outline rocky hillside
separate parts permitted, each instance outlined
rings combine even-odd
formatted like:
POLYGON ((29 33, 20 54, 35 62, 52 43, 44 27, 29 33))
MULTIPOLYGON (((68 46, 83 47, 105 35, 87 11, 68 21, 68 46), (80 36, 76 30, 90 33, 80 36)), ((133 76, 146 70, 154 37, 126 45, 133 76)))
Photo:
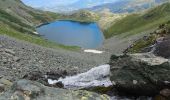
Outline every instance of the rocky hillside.
POLYGON ((169 47, 168 40, 169 42, 170 26, 168 21, 167 23, 159 25, 159 26, 156 30, 152 32, 148 35, 146 35, 143 37, 137 40, 124 51, 124 53, 132 53, 147 52, 156 52, 160 54, 158 55, 162 55, 164 57, 169 57, 169 52, 168 54, 169 47))
MULTIPOLYGON (((110 100, 110 97, 104 94, 102 95, 84 90, 78 90, 80 89, 75 90, 65 89, 62 88, 63 84, 49 85, 47 78, 53 79, 57 79, 63 77, 75 75, 78 73, 82 73, 96 66, 106 63, 109 59, 109 54, 105 53, 98 55, 89 53, 81 52, 76 52, 60 49, 54 49, 46 48, 26 42, 13 38, 6 36, 0 36, 0 100, 21 100, 17 98, 24 98, 23 100, 34 100, 69 100, 79 100, 83 99, 98 100, 110 100), (25 80, 18 81, 21 79, 27 79, 25 80)), ((99 74, 102 78, 104 76, 99 74)), ((86 83, 87 81, 82 81, 86 83)), ((93 81, 93 77, 91 80, 93 81)), ((98 76, 97 79, 98 81, 98 76)))
POLYGON ((68 14, 64 14, 60 16, 60 19, 71 20, 73 20, 83 22, 97 22, 95 21, 99 20, 100 16, 99 18, 99 15, 93 12, 86 10, 78 10, 80 11, 76 11, 72 13, 68 14))
POLYGON ((129 15, 126 17, 122 19, 111 25, 111 27, 106 30, 105 30, 104 34, 105 33, 106 38, 108 38, 114 35, 117 35, 123 33, 127 33, 127 35, 130 35, 139 33, 144 32, 148 30, 150 30, 156 27, 161 24, 168 22, 170 19, 169 20, 170 12, 170 3, 166 3, 166 4, 161 5, 150 10, 143 13, 138 14, 137 12, 137 14, 133 14, 129 15))

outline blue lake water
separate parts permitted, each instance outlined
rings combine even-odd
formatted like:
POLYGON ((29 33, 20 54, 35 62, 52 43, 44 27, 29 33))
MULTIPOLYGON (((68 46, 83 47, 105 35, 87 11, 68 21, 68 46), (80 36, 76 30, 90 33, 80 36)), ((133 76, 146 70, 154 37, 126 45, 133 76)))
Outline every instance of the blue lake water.
POLYGON ((83 23, 72 21, 56 21, 46 25, 43 25, 37 28, 37 32, 45 38, 49 40, 57 43, 66 45, 71 46, 79 46, 79 47, 92 49, 97 48, 101 46, 102 46, 104 39, 103 33, 102 32, 96 23, 83 23))

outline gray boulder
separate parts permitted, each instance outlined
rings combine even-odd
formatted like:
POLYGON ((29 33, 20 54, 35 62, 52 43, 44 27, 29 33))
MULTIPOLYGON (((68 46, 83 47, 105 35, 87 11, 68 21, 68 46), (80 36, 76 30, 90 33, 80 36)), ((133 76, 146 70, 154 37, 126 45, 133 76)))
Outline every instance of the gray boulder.
POLYGON ((114 55, 112 56, 110 61, 111 69, 111 78, 110 78, 116 89, 119 93, 124 93, 134 95, 152 95, 159 94, 159 91, 165 88, 170 88, 170 65, 169 60, 161 57, 158 57, 152 54, 148 53, 141 53, 137 54, 133 54, 116 56, 114 55))
POLYGON ((170 35, 168 35, 168 36, 164 38, 159 42, 157 44, 155 47, 155 49, 153 53, 156 55, 161 56, 166 58, 170 58, 170 35))

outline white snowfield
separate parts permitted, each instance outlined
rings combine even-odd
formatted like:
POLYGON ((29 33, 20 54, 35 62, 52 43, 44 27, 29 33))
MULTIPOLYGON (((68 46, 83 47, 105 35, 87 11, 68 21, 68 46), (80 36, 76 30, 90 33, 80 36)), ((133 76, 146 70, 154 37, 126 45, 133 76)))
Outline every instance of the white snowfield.
POLYGON ((91 49, 87 49, 83 51, 89 53, 102 54, 104 51, 95 50, 91 49))
POLYGON ((40 33, 36 32, 32 32, 37 35, 40 33))
POLYGON ((110 73, 110 65, 103 65, 93 68, 90 70, 84 73, 79 74, 74 76, 70 76, 63 79, 63 78, 58 79, 60 80, 54 80, 48 79, 48 83, 51 84, 56 84, 57 82, 61 82, 63 83, 65 88, 81 88, 90 87, 99 86, 103 86, 107 87, 112 85, 112 82, 111 82, 109 77, 110 73))

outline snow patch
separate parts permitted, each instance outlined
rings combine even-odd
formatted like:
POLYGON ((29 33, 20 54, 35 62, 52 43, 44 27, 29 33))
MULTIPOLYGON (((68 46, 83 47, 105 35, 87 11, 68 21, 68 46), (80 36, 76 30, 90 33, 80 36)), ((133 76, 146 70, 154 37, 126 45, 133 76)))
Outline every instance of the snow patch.
POLYGON ((83 51, 89 53, 101 54, 104 52, 102 51, 90 49, 86 49, 86 50, 83 51))
POLYGON ((133 84, 135 85, 139 82, 137 80, 133 80, 133 84))
POLYGON ((36 32, 32 32, 37 35, 40 33, 36 32))
POLYGON ((168 81, 164 81, 165 84, 170 84, 170 82, 168 81))
POLYGON ((107 87, 112 85, 112 82, 111 82, 109 77, 110 73, 110 65, 103 65, 93 68, 90 70, 84 73, 79 74, 74 76, 70 76, 65 78, 61 78, 58 80, 54 80, 48 79, 48 83, 51 84, 55 84, 59 82, 62 82, 63 83, 65 88, 76 88, 74 87, 84 88, 88 87, 101 86, 107 87))

